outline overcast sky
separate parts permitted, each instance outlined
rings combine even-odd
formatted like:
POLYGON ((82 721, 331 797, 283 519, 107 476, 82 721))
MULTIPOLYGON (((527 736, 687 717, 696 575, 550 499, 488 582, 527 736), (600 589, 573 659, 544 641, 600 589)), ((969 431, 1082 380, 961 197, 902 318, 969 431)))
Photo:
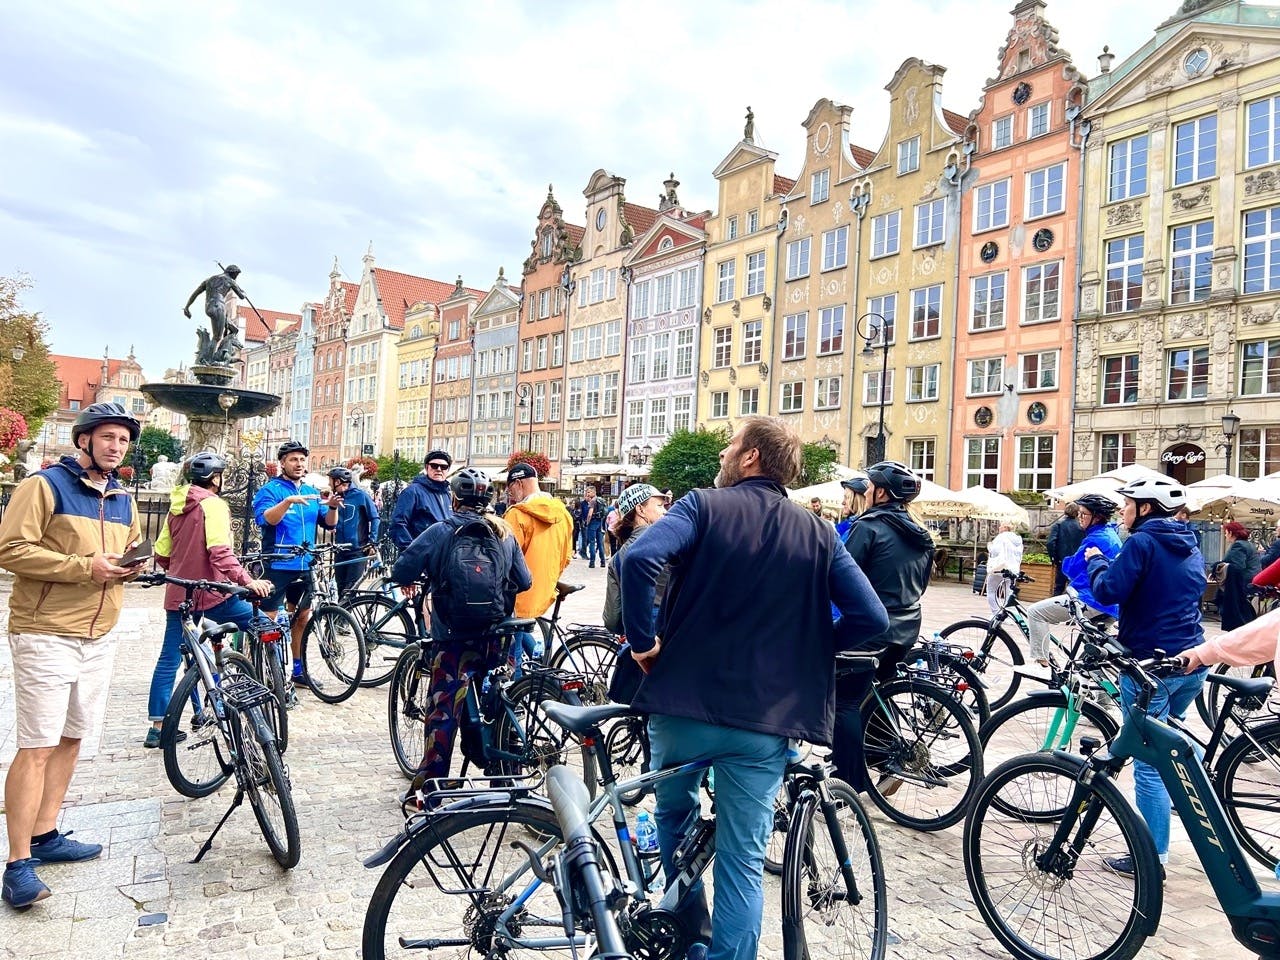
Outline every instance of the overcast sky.
MULTIPOLYGON (((241 284, 259 307, 291 312, 323 296, 335 253, 347 278, 358 282, 363 251, 371 240, 380 266, 487 289, 501 264, 517 281, 548 181, 573 222, 582 223, 586 181, 599 166, 626 178, 628 200, 653 206, 668 172, 675 171, 686 208, 712 208, 716 199, 711 171, 741 136, 745 106, 755 108, 757 141, 780 154, 779 173, 795 175, 803 146, 802 120, 821 96, 853 105, 853 141, 874 149, 880 145, 887 113, 886 84, 902 61, 913 56, 947 67, 943 102, 964 115, 974 108, 1009 28, 1014 0, 636 0, 632 2, 374 2, 170 3, 159 0, 53 1, 13 7, 6 16, 0 71, 0 273, 27 272, 37 285, 25 300, 51 322, 56 353, 124 356, 132 343, 149 377, 190 358, 196 337, 179 308, 218 260, 242 267, 241 284)), ((1123 59, 1178 7, 1177 0, 1050 0, 1047 13, 1083 73, 1093 75, 1104 42, 1123 59)))

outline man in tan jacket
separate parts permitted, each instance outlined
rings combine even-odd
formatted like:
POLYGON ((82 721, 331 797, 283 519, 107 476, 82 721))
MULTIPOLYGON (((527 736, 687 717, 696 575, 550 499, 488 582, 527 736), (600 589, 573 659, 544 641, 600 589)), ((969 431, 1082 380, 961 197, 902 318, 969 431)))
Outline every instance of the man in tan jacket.
POLYGON ((5 809, 10 854, 3 878, 3 900, 19 910, 51 895, 49 888, 35 875, 34 865, 89 860, 101 855, 102 845, 72 840, 55 826, 84 738, 95 733, 112 669, 115 639, 108 634, 116 626, 123 599, 122 581, 134 571, 117 561, 142 538, 135 503, 114 476, 140 432, 140 423, 116 403, 94 403, 80 414, 71 430, 77 453, 26 479, 17 487, 0 523, 0 567, 15 574, 8 625, 14 677, 17 752, 5 781, 5 809))

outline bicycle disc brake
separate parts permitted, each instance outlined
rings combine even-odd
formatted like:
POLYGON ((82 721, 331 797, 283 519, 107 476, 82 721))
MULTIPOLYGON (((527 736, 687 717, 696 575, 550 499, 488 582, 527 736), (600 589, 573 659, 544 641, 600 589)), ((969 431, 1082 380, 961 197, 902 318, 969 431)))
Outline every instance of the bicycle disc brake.
POLYGON ((638 960, 677 960, 683 956, 685 938, 682 925, 675 915, 663 909, 645 909, 630 917, 624 940, 627 950, 638 960))

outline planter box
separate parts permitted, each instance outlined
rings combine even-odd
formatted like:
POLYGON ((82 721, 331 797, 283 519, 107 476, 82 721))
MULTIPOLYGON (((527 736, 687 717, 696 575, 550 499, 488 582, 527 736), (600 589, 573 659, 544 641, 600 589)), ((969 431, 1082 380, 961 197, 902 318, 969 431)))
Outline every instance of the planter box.
POLYGON ((1053 595, 1054 575, 1054 569, 1051 564, 1033 563, 1024 562, 1021 566, 1021 572, 1027 576, 1033 578, 1035 582, 1023 584, 1019 587, 1019 598, 1026 605, 1037 601, 1046 599, 1053 595))

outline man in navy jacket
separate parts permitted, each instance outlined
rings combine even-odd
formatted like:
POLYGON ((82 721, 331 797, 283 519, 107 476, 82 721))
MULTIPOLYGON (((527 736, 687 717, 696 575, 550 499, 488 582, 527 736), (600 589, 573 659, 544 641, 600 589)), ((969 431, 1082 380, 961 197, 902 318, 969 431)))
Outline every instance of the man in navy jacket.
MULTIPOLYGON (((889 619, 866 578, 836 538, 834 526, 789 501, 784 487, 800 473, 801 445, 793 430, 774 418, 749 417, 720 457, 719 490, 697 490, 682 499, 629 550, 622 568, 623 626, 645 676, 633 704, 649 714, 654 769, 710 759, 715 770, 718 823, 734 825, 717 833, 710 957, 754 957, 761 927, 763 859, 773 819, 773 799, 782 781, 788 737, 829 745, 833 729, 835 655, 887 630, 889 619), (655 631, 651 613, 657 575, 670 562, 673 570, 655 631), (832 625, 832 603, 842 615, 838 628, 832 625)), ((680 831, 697 805, 699 774, 665 779, 657 788, 657 824, 665 874, 673 877, 671 858, 681 839, 680 831)), ((705 935, 706 902, 695 905, 684 919, 705 935)))
POLYGON ((424 457, 424 469, 402 491, 396 501, 390 526, 390 535, 397 548, 403 551, 423 532, 431 525, 452 516, 450 485, 446 477, 452 461, 448 453, 441 450, 433 450, 424 457))

